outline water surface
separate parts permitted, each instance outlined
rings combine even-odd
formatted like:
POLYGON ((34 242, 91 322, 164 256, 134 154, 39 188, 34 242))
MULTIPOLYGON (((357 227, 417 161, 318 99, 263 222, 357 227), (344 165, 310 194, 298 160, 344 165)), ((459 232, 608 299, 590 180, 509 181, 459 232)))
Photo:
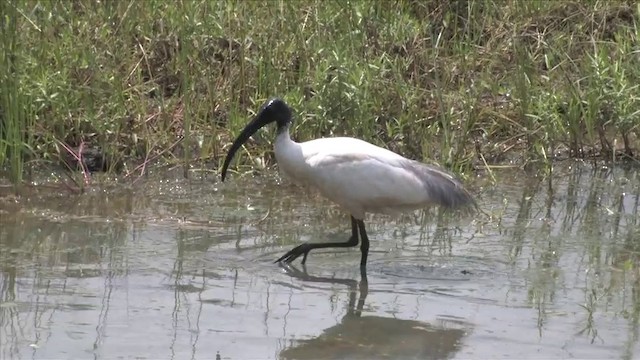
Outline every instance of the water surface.
POLYGON ((639 358, 640 270, 640 172, 634 168, 593 166, 574 163, 558 167, 550 181, 516 169, 497 173, 498 186, 479 180, 472 182, 483 212, 470 218, 433 211, 421 211, 396 219, 373 215, 366 224, 372 247, 366 274, 360 274, 358 249, 311 252, 305 269, 297 261, 289 268, 271 262, 301 241, 345 241, 350 234, 349 217, 327 201, 273 178, 245 179, 235 176, 223 184, 213 179, 154 179, 142 184, 90 191, 82 195, 71 195, 44 187, 22 189, 0 188, 0 357, 8 359, 109 358, 235 359, 474 358, 639 358))

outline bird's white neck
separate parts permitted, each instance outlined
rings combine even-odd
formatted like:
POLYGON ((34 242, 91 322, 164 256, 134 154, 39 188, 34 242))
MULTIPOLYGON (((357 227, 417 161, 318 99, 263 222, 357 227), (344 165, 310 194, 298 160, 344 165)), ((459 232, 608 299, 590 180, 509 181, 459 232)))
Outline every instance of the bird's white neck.
POLYGON ((305 162, 300 144, 292 140, 290 137, 288 126, 279 130, 274 143, 274 150, 277 162, 281 172, 295 180, 301 176, 300 172, 305 168, 305 162))
POLYGON ((277 129, 277 135, 275 140, 274 147, 281 147, 286 146, 287 143, 296 143, 290 139, 289 126, 285 126, 277 129))
POLYGON ((279 155, 283 155, 283 151, 286 152, 294 151, 293 150, 297 144, 291 139, 289 131, 289 127, 279 128, 274 144, 274 148, 278 162, 280 162, 279 155))

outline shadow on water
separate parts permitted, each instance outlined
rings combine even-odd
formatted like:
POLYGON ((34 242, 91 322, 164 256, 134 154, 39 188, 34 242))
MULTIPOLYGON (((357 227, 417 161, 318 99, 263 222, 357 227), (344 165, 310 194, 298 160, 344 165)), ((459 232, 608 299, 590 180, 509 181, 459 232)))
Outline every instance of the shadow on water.
POLYGON ((113 358, 118 357, 243 359, 248 358, 497 358, 637 358, 639 353, 638 328, 640 313, 640 172, 635 168, 589 166, 575 163, 556 169, 552 179, 543 179, 516 171, 498 174, 499 185, 479 187, 477 200, 486 214, 463 219, 434 210, 420 211, 395 220, 374 215, 367 224, 372 247, 366 277, 359 280, 357 249, 311 253, 307 264, 309 274, 290 267, 284 270, 271 262, 301 241, 344 241, 349 231, 348 216, 326 201, 271 178, 245 180, 239 179, 223 186, 210 180, 181 181, 156 178, 137 188, 96 189, 80 196, 52 193, 41 187, 14 191, 0 186, 0 358, 113 358))
POLYGON ((402 359, 438 359, 445 358, 459 350, 461 338, 466 334, 465 330, 432 325, 419 321, 377 316, 363 316, 362 314, 369 288, 366 270, 362 269, 360 273, 360 280, 312 276, 290 265, 282 266, 288 275, 310 283, 332 283, 346 286, 349 296, 347 311, 338 324, 324 330, 322 334, 315 339, 294 341, 294 345, 283 350, 279 354, 282 359, 368 359, 379 358, 402 359))

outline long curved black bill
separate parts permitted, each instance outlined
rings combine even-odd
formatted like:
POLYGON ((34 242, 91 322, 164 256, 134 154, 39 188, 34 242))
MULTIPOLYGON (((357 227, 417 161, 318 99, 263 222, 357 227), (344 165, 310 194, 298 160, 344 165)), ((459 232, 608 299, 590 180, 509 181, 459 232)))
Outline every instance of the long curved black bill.
POLYGON ((238 150, 252 135, 256 133, 259 129, 268 124, 268 119, 266 119, 264 115, 261 111, 254 119, 247 124, 247 125, 233 142, 226 157, 222 168, 221 177, 222 181, 226 180, 225 179, 227 170, 230 163, 233 157, 238 150))

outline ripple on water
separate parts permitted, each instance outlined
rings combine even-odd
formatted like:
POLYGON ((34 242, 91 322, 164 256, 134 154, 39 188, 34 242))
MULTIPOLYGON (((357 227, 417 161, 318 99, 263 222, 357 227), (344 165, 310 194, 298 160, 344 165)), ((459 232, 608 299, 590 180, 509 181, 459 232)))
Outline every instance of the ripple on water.
POLYGON ((376 290, 386 292, 399 292, 410 294, 430 293, 436 295, 459 298, 468 301, 478 303, 495 303, 503 300, 495 297, 497 287, 501 288, 509 285, 507 265, 494 260, 467 256, 451 256, 439 257, 426 262, 424 256, 404 256, 393 260, 385 259, 371 262, 369 271, 374 279, 376 290))

